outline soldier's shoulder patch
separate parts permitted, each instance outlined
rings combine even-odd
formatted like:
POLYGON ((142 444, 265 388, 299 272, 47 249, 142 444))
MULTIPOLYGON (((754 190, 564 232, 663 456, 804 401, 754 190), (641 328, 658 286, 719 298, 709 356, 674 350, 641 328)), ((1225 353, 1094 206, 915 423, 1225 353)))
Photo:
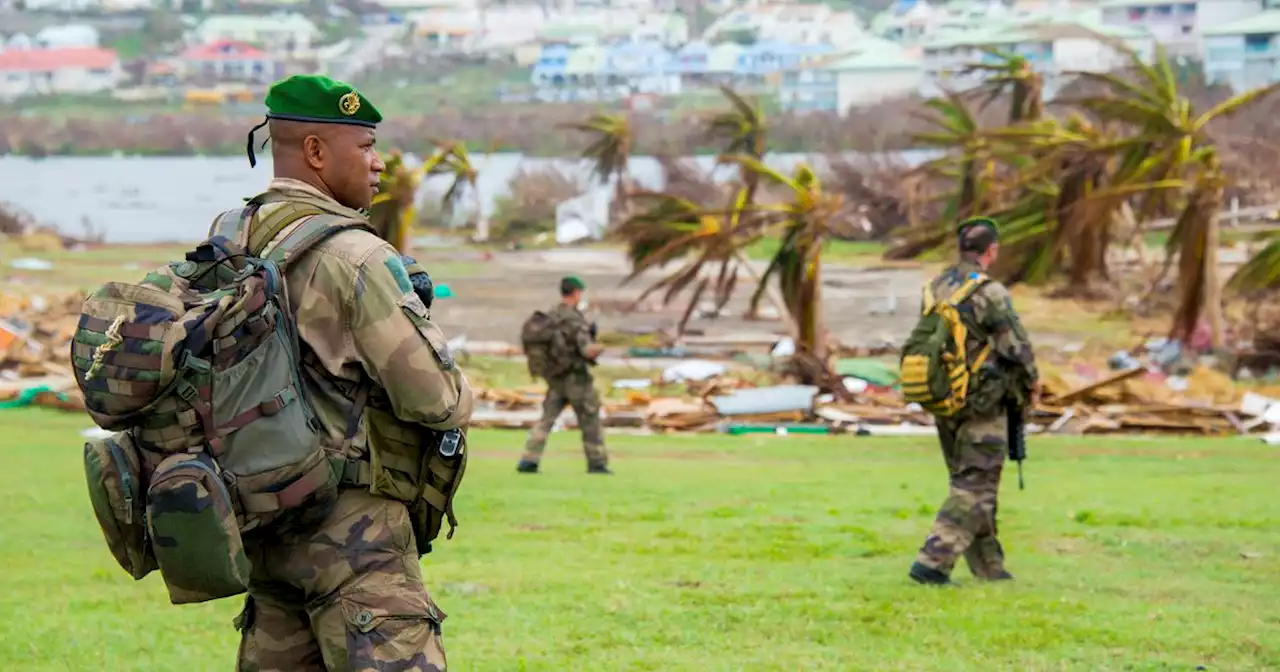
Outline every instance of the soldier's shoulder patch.
POLYGON ((402 293, 409 294, 413 294, 414 289, 407 270, 402 261, 398 256, 389 256, 384 259, 383 263, 395 280, 398 287, 402 293))

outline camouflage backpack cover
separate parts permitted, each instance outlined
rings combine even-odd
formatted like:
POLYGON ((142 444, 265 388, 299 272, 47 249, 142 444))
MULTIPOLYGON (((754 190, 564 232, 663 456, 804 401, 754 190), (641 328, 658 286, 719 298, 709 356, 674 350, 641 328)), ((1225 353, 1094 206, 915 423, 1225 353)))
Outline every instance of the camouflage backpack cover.
POLYGON ((969 330, 956 307, 967 300, 990 279, 984 274, 972 274, 950 297, 940 302, 935 301, 931 285, 925 284, 922 315, 903 347, 900 363, 901 382, 906 402, 918 404, 933 415, 945 417, 953 416, 966 406, 971 376, 983 365, 990 352, 989 344, 982 349, 973 361, 969 363, 965 345, 969 330))
POLYGON ((528 371, 532 377, 553 378, 567 374, 572 366, 573 360, 568 336, 562 320, 554 312, 534 311, 522 326, 521 337, 522 348, 526 358, 528 371))
MULTIPOLYGON (((298 335, 286 291, 284 270, 289 261, 333 234, 365 223, 328 214, 315 215, 283 236, 266 257, 255 256, 284 229, 315 211, 284 208, 272 222, 265 222, 246 250, 225 236, 214 234, 180 260, 153 270, 137 283, 108 282, 86 298, 71 345, 72 364, 91 419, 113 436, 86 442, 84 460, 91 503, 110 550, 124 569, 137 580, 159 568, 174 604, 209 601, 246 592, 250 569, 241 536, 327 514, 336 497, 340 474, 329 458, 337 448, 328 445, 303 386, 298 335)), ((251 219, 258 205, 251 205, 220 216, 251 219)))

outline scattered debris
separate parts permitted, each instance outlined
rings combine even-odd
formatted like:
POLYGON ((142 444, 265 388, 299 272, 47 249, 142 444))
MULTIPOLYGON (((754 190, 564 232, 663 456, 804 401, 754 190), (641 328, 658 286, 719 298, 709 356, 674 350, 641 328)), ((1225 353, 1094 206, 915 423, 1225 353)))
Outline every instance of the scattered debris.
MULTIPOLYGON (((676 341, 654 331, 626 336, 635 339, 649 338, 654 347, 631 347, 630 355, 652 364, 652 378, 635 377, 612 381, 618 397, 607 399, 603 411, 605 426, 653 432, 724 432, 734 434, 780 434, 924 435, 932 432, 933 419, 918 406, 903 404, 892 357, 877 356, 881 348, 839 349, 830 378, 820 385, 772 384, 778 380, 795 382, 793 360, 782 337, 774 334, 693 335, 676 341), (683 395, 670 395, 671 384, 683 385, 683 395), (681 358, 674 363, 649 358, 681 358)), ((1143 346, 1139 355, 1119 353, 1101 367, 1079 358, 1062 365, 1043 364, 1045 392, 1041 404, 1033 410, 1027 431, 1040 434, 1168 433, 1204 435, 1253 435, 1269 445, 1280 445, 1280 390, 1257 387, 1247 392, 1203 357, 1191 362, 1179 343, 1154 339, 1143 346)), ((0 295, 0 408, 40 405, 71 410, 84 409, 70 364, 68 346, 83 295, 57 297, 0 295)), ((480 389, 472 426, 527 429, 540 419, 543 388, 535 384, 519 389, 480 389)), ((519 348, 506 343, 472 341, 458 335, 449 345, 464 354, 519 357, 519 348)), ((577 418, 569 411, 558 420, 557 428, 575 428, 577 418)))
POLYGON ((83 299, 83 295, 72 295, 55 302, 40 296, 33 295, 24 297, 0 296, 0 409, 35 405, 70 410, 84 410, 83 399, 76 385, 69 359, 68 344, 76 326, 76 317, 83 299))

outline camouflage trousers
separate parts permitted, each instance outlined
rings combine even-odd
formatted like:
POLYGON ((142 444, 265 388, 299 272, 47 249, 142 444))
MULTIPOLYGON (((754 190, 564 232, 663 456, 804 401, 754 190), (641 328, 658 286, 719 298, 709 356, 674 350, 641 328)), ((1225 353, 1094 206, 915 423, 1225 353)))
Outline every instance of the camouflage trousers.
POLYGON ((445 672, 446 666, 440 626, 445 617, 425 590, 408 511, 402 503, 374 496, 361 489, 343 489, 334 509, 316 529, 245 544, 252 566, 249 596, 235 626, 242 632, 237 672, 303 672, 397 670, 421 672, 445 672))
POLYGON ((565 377, 548 380, 548 391, 543 403, 542 416, 531 432, 526 443, 524 460, 537 463, 543 454, 548 437, 555 422, 566 406, 572 406, 582 432, 584 452, 590 466, 607 466, 608 457, 604 442, 600 416, 600 398, 590 374, 575 373, 565 377))
POLYGON ((997 536, 997 501, 1000 479, 1007 452, 1007 419, 1002 411, 998 415, 959 419, 938 418, 938 432, 943 454, 949 473, 949 494, 936 516, 934 524, 917 557, 919 563, 949 575, 959 556, 963 555, 972 573, 979 578, 992 578, 1004 570, 1004 553, 997 536))

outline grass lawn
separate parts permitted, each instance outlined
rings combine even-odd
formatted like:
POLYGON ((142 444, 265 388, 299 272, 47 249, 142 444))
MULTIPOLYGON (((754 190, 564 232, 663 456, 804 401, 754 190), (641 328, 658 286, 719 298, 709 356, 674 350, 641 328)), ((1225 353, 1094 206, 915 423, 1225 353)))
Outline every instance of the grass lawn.
MULTIPOLYGON (((428 585, 447 614, 446 644, 453 670, 1113 670, 1276 669, 1280 662, 1280 513, 1273 502, 1280 450, 1250 441, 1034 440, 1026 492, 1006 480, 1000 528, 1017 583, 928 590, 907 581, 906 570, 945 491, 940 460, 930 439, 699 437, 610 437, 616 477, 587 477, 575 434, 554 436, 544 475, 519 477, 513 470, 523 434, 478 430, 458 512, 459 532, 424 561, 428 585)), ((14 670, 232 670, 237 638, 230 624, 240 600, 179 607, 169 604, 157 574, 135 583, 113 563, 85 498, 79 432, 92 423, 77 415, 29 410, 5 412, 0 444, 5 517, 0 552, 7 579, 0 600, 0 660, 14 670)))

